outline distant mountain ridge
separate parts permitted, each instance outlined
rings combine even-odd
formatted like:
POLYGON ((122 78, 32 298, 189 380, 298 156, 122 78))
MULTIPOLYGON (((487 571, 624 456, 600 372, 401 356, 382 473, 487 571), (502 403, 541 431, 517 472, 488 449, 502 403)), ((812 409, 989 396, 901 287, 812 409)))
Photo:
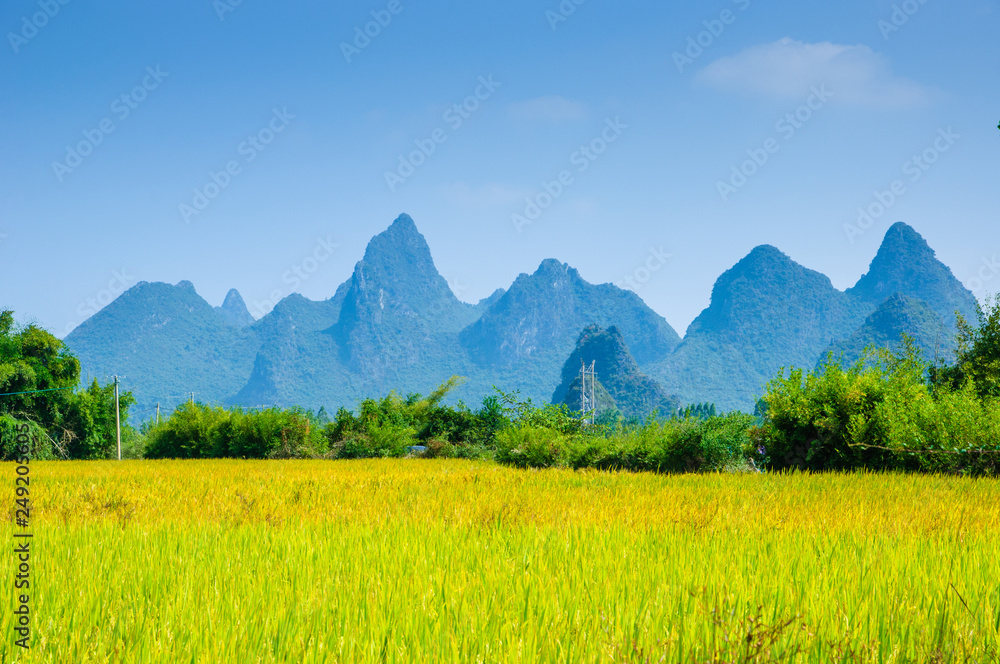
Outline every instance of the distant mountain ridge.
POLYGON ((950 329, 949 308, 974 313, 975 300, 914 230, 902 223, 891 227, 867 274, 847 292, 836 290, 825 276, 800 265, 773 246, 758 246, 717 280, 710 303, 682 338, 634 293, 609 284, 589 284, 574 268, 552 259, 475 305, 458 300, 434 265, 429 246, 410 217, 403 214, 371 241, 351 276, 328 300, 316 302, 296 294, 286 297, 261 319, 254 322, 237 290, 230 291, 221 307, 210 307, 189 284, 137 284, 68 335, 65 342, 80 358, 86 373, 126 375, 125 387, 133 390, 141 406, 193 392, 198 399, 223 404, 352 407, 361 399, 390 391, 427 393, 454 374, 468 377, 455 396, 475 404, 497 387, 543 402, 564 383, 563 364, 577 349, 582 330, 593 324, 609 333, 613 326, 630 359, 625 374, 639 372, 684 403, 713 402, 724 408, 750 408, 765 384, 783 365, 813 366, 823 353, 841 343, 845 351, 882 330, 914 326, 940 337, 938 322, 950 329), (897 292, 910 299, 896 326, 867 318, 897 292))

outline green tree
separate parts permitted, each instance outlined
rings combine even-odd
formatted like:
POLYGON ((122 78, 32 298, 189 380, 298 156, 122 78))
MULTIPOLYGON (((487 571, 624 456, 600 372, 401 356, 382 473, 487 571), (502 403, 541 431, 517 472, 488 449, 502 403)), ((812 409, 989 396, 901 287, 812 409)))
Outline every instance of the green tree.
MULTIPOLYGON (((117 453, 117 439, 114 388, 113 384, 101 386, 95 378, 88 388, 73 394, 68 404, 65 415, 56 427, 63 441, 61 445, 68 456, 75 459, 91 459, 114 458, 117 453)), ((128 408, 136 402, 130 391, 119 394, 119 407, 122 415, 123 427, 123 437, 126 436, 128 408)))
MULTIPOLYGON (((112 457, 116 447, 114 388, 110 385, 100 386, 96 380, 87 389, 77 392, 80 375, 80 363, 61 340, 40 327, 29 325, 19 328, 15 325, 13 311, 0 311, 0 395, 0 417, 6 417, 11 422, 31 422, 48 437, 47 449, 55 447, 58 455, 83 459, 112 457)), ((129 406, 135 402, 130 392, 120 394, 122 425, 127 421, 129 406)), ((47 452, 41 449, 35 457, 47 456, 47 452)))
POLYGON ((974 327, 959 314, 957 321, 959 330, 957 341, 956 362, 950 366, 937 366, 932 368, 930 374, 931 383, 938 389, 945 387, 955 390, 961 388, 967 383, 971 383, 980 398, 1000 397, 1000 293, 987 300, 984 307, 978 307, 978 327, 974 327))
POLYGON ((0 415, 4 414, 33 421, 48 429, 60 422, 72 397, 71 389, 77 385, 80 373, 80 362, 70 353, 61 340, 42 329, 32 325, 19 329, 15 328, 13 312, 7 310, 0 313, 0 392, 9 396, 0 397, 0 415))

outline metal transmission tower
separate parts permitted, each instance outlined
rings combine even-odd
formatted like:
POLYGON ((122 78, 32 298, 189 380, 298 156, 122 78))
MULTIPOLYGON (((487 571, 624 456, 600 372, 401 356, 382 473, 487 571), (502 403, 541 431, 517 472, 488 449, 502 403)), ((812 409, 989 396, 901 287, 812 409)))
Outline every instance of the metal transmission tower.
POLYGON ((592 424, 595 422, 597 412, 596 389, 596 360, 588 367, 582 359, 581 361, 581 385, 580 389, 581 399, 581 412, 584 417, 584 422, 588 424, 587 415, 588 412, 593 411, 588 423, 592 424), (590 380, 589 386, 590 392, 588 395, 588 376, 590 380))

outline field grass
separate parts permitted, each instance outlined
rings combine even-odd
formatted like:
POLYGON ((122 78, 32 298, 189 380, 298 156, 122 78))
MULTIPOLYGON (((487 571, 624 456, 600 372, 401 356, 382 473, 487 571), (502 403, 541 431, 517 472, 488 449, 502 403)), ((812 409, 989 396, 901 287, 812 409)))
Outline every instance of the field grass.
MULTIPOLYGON (((0 662, 105 662, 234 663, 275 662, 994 662, 1000 637, 1000 485, 996 480, 894 475, 654 475, 515 470, 480 461, 354 461, 34 462, 34 647, 27 655, 14 648, 12 523, 4 519, 0 578, 6 593, 0 618, 0 662)), ((0 464, 0 472, 13 516, 13 464, 0 464)))

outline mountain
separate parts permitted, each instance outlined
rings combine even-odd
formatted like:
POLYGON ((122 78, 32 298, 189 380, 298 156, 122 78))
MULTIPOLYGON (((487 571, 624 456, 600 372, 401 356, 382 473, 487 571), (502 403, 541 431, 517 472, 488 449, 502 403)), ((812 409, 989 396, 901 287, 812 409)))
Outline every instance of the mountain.
POLYGON ((604 394, 597 394, 598 413, 616 407, 626 417, 644 418, 656 410, 662 415, 672 415, 677 409, 679 402, 675 397, 670 397, 658 383, 643 374, 630 352, 620 331, 614 325, 605 330, 597 325, 590 325, 584 329, 577 340, 576 347, 562 368, 562 381, 552 396, 552 403, 568 405, 573 410, 580 410, 581 367, 594 365, 599 391, 603 390, 604 394))
POLYGON ((468 379, 451 397, 475 405, 496 386, 542 403, 554 395, 572 403, 572 383, 583 355, 598 360, 600 383, 623 412, 639 412, 667 398, 669 402, 712 402, 725 409, 749 408, 782 366, 812 367, 829 348, 849 355, 867 343, 889 343, 902 329, 913 330, 925 349, 953 333, 940 330, 925 309, 946 320, 949 331, 954 309, 973 316, 976 302, 913 229, 901 223, 891 227, 868 272, 847 292, 838 291, 824 275, 801 266, 773 246, 758 246, 717 280, 708 306, 691 325, 683 339, 635 294, 609 284, 591 285, 573 268, 551 258, 475 305, 458 300, 434 265, 429 246, 409 216, 402 215, 372 239, 350 277, 327 300, 313 301, 297 294, 289 295, 258 321, 251 320, 239 292, 231 290, 220 308, 209 306, 189 284, 138 283, 64 339, 81 361, 85 376, 125 375, 124 386, 134 392, 142 409, 161 401, 168 409, 190 394, 207 403, 320 407, 356 406, 359 400, 389 393, 427 393, 455 374, 468 379), (583 342, 579 331, 596 324, 583 342))
POLYGON ((239 292, 235 289, 231 289, 227 294, 222 306, 215 308, 222 316, 224 320, 234 327, 243 328, 253 324, 254 319, 247 308, 243 299, 239 292))
POLYGON ((595 286, 584 281, 575 270, 554 261, 544 261, 534 276, 522 275, 509 290, 500 289, 474 306, 458 300, 434 265, 430 249, 411 218, 403 214, 384 232, 372 239, 349 280, 330 302, 340 302, 338 318, 322 330, 305 331, 292 328, 296 316, 280 318, 283 332, 268 332, 255 361, 252 375, 236 396, 237 402, 314 403, 318 397, 350 405, 365 396, 384 394, 391 390, 426 393, 454 374, 468 378, 454 396, 477 403, 497 385, 538 401, 547 400, 579 330, 592 321, 625 325, 644 346, 657 353, 668 352, 680 341, 670 326, 633 294, 609 285, 595 286), (508 349, 523 341, 526 328, 532 328, 531 337, 509 354, 508 349), (562 299, 562 306, 553 308, 551 302, 562 299))
POLYGON ((558 383, 565 358, 573 352, 580 330, 588 325, 617 326, 637 358, 647 359, 670 353, 680 343, 680 338, 665 320, 651 309, 634 293, 609 284, 596 285, 586 282, 574 268, 552 259, 546 259, 532 275, 523 274, 472 324, 461 331, 459 341, 472 365, 471 371, 478 379, 470 380, 470 387, 489 390, 492 385, 502 386, 507 392, 517 390, 536 401, 547 401, 558 383))
POLYGON ((239 391, 224 395, 224 400, 248 406, 257 406, 299 404, 311 407, 323 401, 322 394, 336 395, 344 383, 344 372, 337 359, 337 348, 330 337, 321 333, 336 323, 341 312, 337 296, 322 302, 311 301, 297 293, 283 299, 265 316, 254 324, 252 330, 258 342, 252 368, 239 391))
POLYGON ((505 295, 507 291, 503 288, 499 288, 486 298, 484 298, 476 305, 477 317, 480 316, 488 310, 505 295))
POLYGON ((934 251, 920 234, 905 223, 900 222, 895 224, 888 230, 877 254, 868 271, 847 294, 856 299, 876 307, 894 294, 899 293, 921 300, 946 321, 953 324, 956 310, 969 320, 976 320, 976 298, 953 274, 951 270, 937 259, 934 251))
POLYGON ((364 257, 356 266, 336 325, 328 331, 339 346, 341 362, 352 372, 364 375, 388 387, 384 379, 392 377, 403 368, 438 359, 447 362, 453 358, 442 356, 440 345, 476 318, 475 306, 460 302, 434 266, 429 247, 409 216, 401 215, 388 229, 371 240, 364 257))
POLYGON ((235 398, 238 403, 264 403, 353 406, 362 398, 383 395, 392 390, 426 393, 453 375, 467 375, 467 365, 458 351, 457 332, 478 317, 477 306, 459 301, 434 265, 428 245, 408 215, 400 215, 387 230, 372 239, 349 280, 339 287, 336 295, 325 303, 315 303, 298 296, 287 298, 257 325, 268 330, 255 360, 252 373, 235 398))
POLYGON ((158 402, 173 405, 183 400, 193 391, 198 399, 215 400, 236 393, 252 367, 255 340, 252 335, 232 325, 226 316, 203 300, 187 280, 176 285, 142 282, 132 287, 69 334, 64 341, 80 359, 84 377, 95 377, 103 382, 112 374, 123 375, 122 385, 136 395, 138 408, 148 408, 158 402))
POLYGON ((870 309, 855 302, 843 292, 836 289, 825 275, 803 267, 773 246, 763 245, 756 248, 718 279, 713 288, 710 305, 691 324, 683 342, 674 353, 642 367, 654 378, 660 381, 669 392, 680 394, 684 402, 712 401, 724 409, 751 409, 764 386, 784 366, 813 366, 820 354, 832 341, 846 337, 858 327, 870 309))
MULTIPOLYGON (((925 360, 933 361, 937 358, 951 360, 954 350, 954 331, 942 317, 921 300, 914 299, 897 292, 879 306, 852 335, 828 348, 835 359, 842 359, 842 366, 849 366, 860 358, 864 349, 871 346, 896 350, 900 347, 903 333, 910 335, 921 350, 925 360)), ((824 359, 828 353, 824 352, 820 359, 824 359)))
POLYGON ((609 284, 593 285, 582 279, 576 269, 552 259, 546 259, 532 275, 521 274, 507 291, 479 319, 461 333, 461 343, 480 367, 508 367, 544 360, 552 356, 563 358, 572 351, 578 331, 589 324, 616 325, 628 340, 636 356, 644 360, 671 352, 680 342, 680 338, 665 320, 651 309, 634 293, 609 284))

